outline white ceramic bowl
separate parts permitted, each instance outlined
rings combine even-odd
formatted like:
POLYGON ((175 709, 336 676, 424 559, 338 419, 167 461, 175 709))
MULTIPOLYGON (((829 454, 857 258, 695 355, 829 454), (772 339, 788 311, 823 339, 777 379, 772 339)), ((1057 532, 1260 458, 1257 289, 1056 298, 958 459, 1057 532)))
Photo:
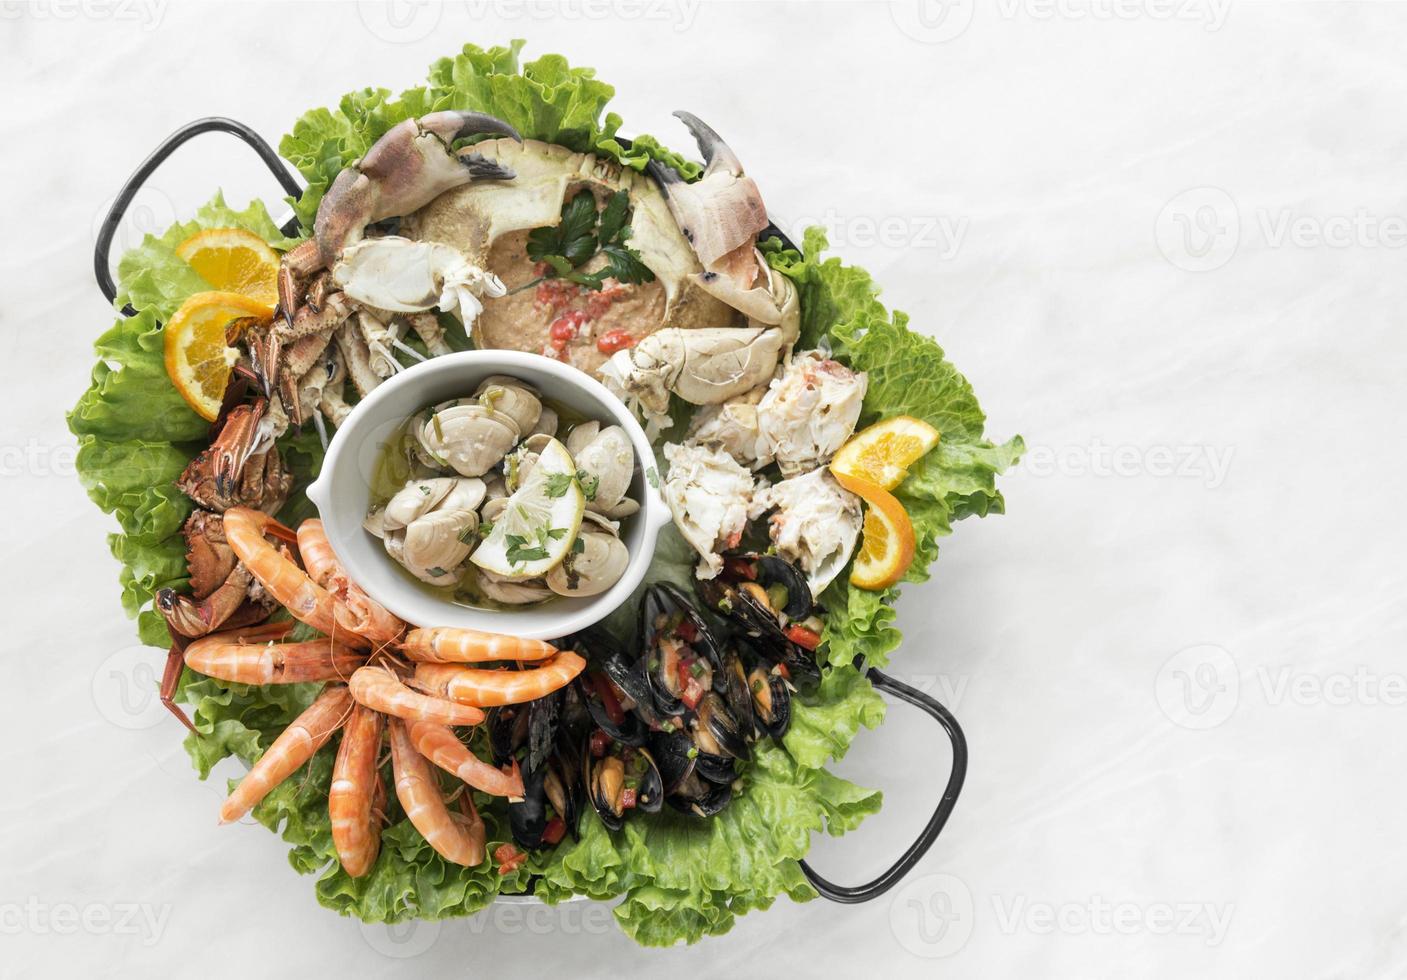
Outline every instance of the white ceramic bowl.
POLYGON ((652 559, 659 531, 671 518, 666 504, 645 474, 656 465, 648 437, 624 404, 588 374, 549 358, 517 351, 481 350, 439 356, 405 370, 382 383, 356 406, 333 437, 317 479, 306 492, 320 513, 330 544, 351 578, 375 600, 412 625, 466 627, 540 639, 558 638, 594 624, 620 606, 639 585, 652 559), (542 606, 504 611, 467 608, 437 597, 411 583, 385 551, 381 542, 361 526, 370 505, 370 477, 383 444, 406 419, 427 406, 452 398, 470 396, 483 378, 495 374, 511 375, 533 385, 543 395, 605 424, 617 423, 629 434, 637 464, 629 495, 641 503, 640 511, 621 522, 621 538, 629 550, 630 562, 622 578, 608 591, 589 598, 556 598, 542 606))

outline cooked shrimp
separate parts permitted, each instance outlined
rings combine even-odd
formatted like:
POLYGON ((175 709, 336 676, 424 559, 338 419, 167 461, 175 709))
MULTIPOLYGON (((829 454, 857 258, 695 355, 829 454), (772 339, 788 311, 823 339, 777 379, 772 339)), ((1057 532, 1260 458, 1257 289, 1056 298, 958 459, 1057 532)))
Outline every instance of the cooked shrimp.
MULTIPOLYGON (((466 816, 453 814, 445 804, 436 775, 422 755, 414 748, 401 719, 392 718, 388 723, 396 794, 408 818, 434 850, 450 862, 468 867, 481 864, 485 856, 485 835, 482 820, 476 820, 477 834, 466 816)), ((467 791, 462 798, 469 798, 467 791)))
POLYGON ((347 722, 334 766, 328 797, 328 809, 331 820, 331 835, 343 870, 352 877, 361 877, 370 870, 378 855, 380 842, 380 812, 384 807, 384 786, 377 768, 384 718, 383 714, 359 704, 354 706, 347 722))
POLYGON ((344 722, 353 704, 350 693, 344 684, 327 686, 313 703, 293 720, 263 754, 221 806, 220 823, 228 823, 237 820, 246 814, 272 790, 312 757, 344 722))
POLYGON ((413 684, 418 690, 462 704, 486 707, 526 702, 546 696, 570 683, 585 668, 585 660, 571 651, 561 651, 534 670, 486 670, 449 665, 422 663, 416 665, 413 684))
POLYGON ((559 653, 556 648, 542 641, 464 628, 437 627, 412 629, 402 643, 402 649, 411 660, 430 663, 468 663, 498 661, 535 661, 548 659, 559 653))
POLYGON ((366 657, 327 637, 292 643, 276 643, 292 629, 292 623, 277 623, 209 635, 193 642, 186 649, 184 656, 187 665, 198 672, 223 681, 257 685, 344 680, 365 663, 366 657))
POLYGON ((356 671, 348 682, 353 697, 358 703, 385 714, 410 720, 425 720, 448 725, 476 725, 484 721, 486 715, 478 708, 429 696, 410 689, 385 667, 367 666, 356 671))
POLYGON ((267 541, 265 534, 272 534, 286 541, 296 541, 295 533, 265 513, 242 507, 234 507, 224 513, 223 523, 227 542, 249 571, 275 600, 287 608, 294 617, 324 633, 336 636, 351 646, 368 646, 372 642, 355 634, 356 618, 343 602, 318 585, 293 561, 267 541))
POLYGON ((313 518, 303 521, 297 531, 298 550, 308 574, 315 584, 342 601, 353 616, 353 631, 381 646, 398 640, 404 632, 406 624, 372 599, 349 578, 337 558, 326 535, 321 520, 313 518))
POLYGON ((430 722, 418 721, 407 724, 407 734, 415 749, 430 762, 455 775, 469 785, 491 795, 522 798, 524 794, 524 785, 517 763, 513 763, 504 771, 482 761, 467 748, 450 728, 430 722))

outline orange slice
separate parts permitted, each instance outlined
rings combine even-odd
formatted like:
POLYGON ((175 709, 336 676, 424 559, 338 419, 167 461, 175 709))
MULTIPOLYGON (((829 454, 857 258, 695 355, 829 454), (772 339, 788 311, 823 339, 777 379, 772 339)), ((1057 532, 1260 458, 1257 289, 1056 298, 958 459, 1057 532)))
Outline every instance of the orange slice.
POLYGON ((915 536, 910 519, 902 504, 883 487, 871 481, 836 472, 836 478, 844 487, 862 498, 868 506, 865 514, 861 546, 852 566, 850 583, 859 588, 876 591, 890 587, 901 579, 913 561, 915 552, 915 536))
POLYGON ((176 253, 217 290, 242 294, 272 308, 277 302, 277 276, 280 263, 279 255, 258 235, 240 228, 215 228, 202 231, 182 242, 176 249, 176 253))
POLYGON ((164 359, 167 372, 178 391, 191 407, 205 419, 214 421, 218 415, 231 369, 238 357, 237 351, 226 345, 226 328, 231 320, 243 317, 254 317, 267 321, 272 315, 272 307, 235 292, 201 292, 189 297, 164 328, 164 359))
POLYGON ((907 416, 897 416, 874 424, 856 434, 839 450, 830 464, 830 471, 839 478, 844 474, 875 484, 887 491, 896 488, 908 474, 908 467, 934 448, 941 436, 937 429, 922 420, 907 416))

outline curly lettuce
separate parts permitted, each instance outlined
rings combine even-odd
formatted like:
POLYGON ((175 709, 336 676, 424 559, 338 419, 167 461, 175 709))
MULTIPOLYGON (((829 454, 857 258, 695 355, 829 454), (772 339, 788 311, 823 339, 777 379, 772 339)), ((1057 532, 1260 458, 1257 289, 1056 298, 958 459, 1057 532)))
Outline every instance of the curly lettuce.
MULTIPOLYGON (((549 903, 577 894, 617 902, 614 913, 623 930, 643 945, 663 946, 727 932, 740 914, 769 907, 781 894, 800 902, 816 897, 798 866, 814 832, 845 833, 880 808, 881 795, 830 774, 824 766, 844 755, 859 730, 879 725, 886 708, 855 660, 879 661, 900 642, 892 624, 894 593, 863 593, 841 583, 824 596, 829 610, 821 683, 797 698, 786 738, 758 745, 731 806, 707 822, 671 812, 637 817, 613 834, 588 812, 579 825, 580 838, 530 858, 516 873, 500 877, 492 861, 469 869, 443 862, 409 823, 391 794, 380 856, 370 875, 354 880, 341 871, 332 843, 326 801, 336 740, 265 798, 253 816, 288 842, 292 867, 316 878, 315 895, 325 907, 372 922, 471 915, 501 894, 531 891, 549 903)), ((191 220, 145 240, 119 262, 119 301, 138 310, 99 338, 93 383, 68 418, 80 445, 78 471, 92 499, 121 526, 110 547, 120 563, 124 607, 137 617, 143 641, 165 646, 166 629, 149 602, 156 589, 186 583, 180 527, 192 508, 173 483, 207 436, 208 425, 186 407, 164 373, 160 324, 191 294, 211 287, 174 253, 176 245, 201 227, 245 227, 279 250, 292 246, 259 203, 233 210, 218 195, 191 220)), ((795 280, 801 293, 804 344, 828 341, 844 361, 871 374, 864 421, 903 412, 927 418, 944 431, 940 449, 916 468, 900 493, 920 532, 920 553, 910 580, 920 580, 953 519, 1002 510, 992 478, 1020 454, 1020 441, 996 447, 982 438, 982 416, 970 389, 931 341, 908 331, 902 314, 887 315, 866 272, 820 256, 825 240, 812 232, 801 253, 768 247, 771 261, 795 280)), ((666 161, 691 178, 700 168, 643 135, 626 147, 617 138, 621 118, 605 110, 615 89, 555 54, 519 64, 520 40, 503 48, 469 46, 431 66, 427 84, 398 94, 367 88, 301 117, 279 147, 309 183, 292 205, 305 231, 334 176, 401 120, 445 108, 474 109, 501 116, 530 138, 555 142, 641 169, 651 159, 666 161)), ((190 708, 195 729, 185 746, 201 779, 227 756, 252 764, 315 695, 316 686, 256 687, 224 683, 186 671, 176 697, 190 708)), ((293 523, 312 512, 301 490, 318 472, 323 449, 311 432, 286 435, 279 445, 296 477, 295 493, 280 516, 293 523)), ((665 534, 649 579, 688 580, 692 556, 680 538, 665 534)), ((492 848, 509 837, 500 801, 479 798, 492 848)), ((633 618, 627 609, 611 619, 612 630, 629 636, 633 618)))
MULTIPOLYGON (((782 248, 775 239, 763 244, 770 263, 797 284, 802 314, 800 346, 829 345, 837 359, 869 376, 859 426, 898 415, 910 415, 931 423, 941 434, 938 446, 915 465, 895 493, 912 519, 916 537, 915 559, 903 581, 924 582, 938 554, 938 538, 950 534, 953 520, 1004 512, 1004 501, 994 482, 997 475, 1016 463, 1025 449, 1020 436, 998 445, 983 437, 985 417, 967 380, 952 366, 935 340, 910 330, 906 313, 887 310, 878 300, 879 289, 867 272, 833 257, 821 258, 828 244, 821 228, 809 228, 800 251, 782 248)), ((843 575, 829 586, 820 600, 828 612, 819 657, 832 664, 849 664, 860 658, 872 666, 884 666, 903 638, 893 625, 898 586, 876 592, 854 588, 843 575)))

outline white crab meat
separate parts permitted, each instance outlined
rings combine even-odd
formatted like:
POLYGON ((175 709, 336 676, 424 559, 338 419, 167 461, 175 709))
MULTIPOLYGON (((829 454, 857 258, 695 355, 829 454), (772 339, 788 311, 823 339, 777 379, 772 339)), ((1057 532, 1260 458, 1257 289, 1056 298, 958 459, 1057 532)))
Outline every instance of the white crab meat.
POLYGON ((395 313, 417 313, 434 309, 454 313, 467 325, 472 325, 483 307, 480 297, 504 296, 506 289, 497 277, 474 265, 457 248, 437 242, 424 242, 393 236, 363 240, 344 249, 331 271, 333 279, 347 297, 357 304, 395 313))
POLYGON ((664 483, 663 493, 679 532, 703 558, 697 573, 703 579, 714 578, 722 569, 721 551, 737 546, 746 525, 756 485, 753 475, 722 450, 698 446, 666 444, 662 452, 669 467, 664 483))
POLYGON ((718 404, 761 385, 774 373, 783 348, 783 334, 775 328, 751 327, 731 328, 665 329, 650 335, 636 346, 617 352, 597 373, 606 388, 640 411, 651 426, 666 423, 671 391, 690 404, 718 404))
POLYGON ((863 372, 855 372, 817 350, 795 355, 781 375, 773 381, 756 408, 760 439, 784 476, 789 477, 809 471, 829 461, 854 432, 867 386, 867 378, 863 372))
POLYGON ((772 454, 760 432, 757 405, 767 389, 759 387, 743 395, 719 405, 702 406, 694 415, 686 440, 690 444, 721 448, 738 462, 757 471, 772 461, 772 454))
POLYGON ((818 596, 843 569, 852 555, 863 526, 861 502, 857 496, 844 489, 824 468, 760 489, 754 496, 750 516, 755 518, 770 510, 774 511, 769 521, 769 535, 781 556, 799 565, 806 575, 813 594, 818 596))

